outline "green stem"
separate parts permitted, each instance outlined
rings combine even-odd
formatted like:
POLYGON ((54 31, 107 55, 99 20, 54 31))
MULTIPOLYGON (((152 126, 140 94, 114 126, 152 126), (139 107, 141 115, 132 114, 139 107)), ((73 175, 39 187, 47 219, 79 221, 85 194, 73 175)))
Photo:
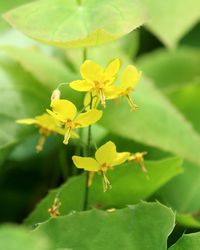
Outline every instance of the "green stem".
MULTIPOLYGON (((88 184, 89 177, 89 173, 87 170, 86 175, 85 188, 85 192, 83 208, 84 211, 87 210, 88 202, 89 189, 88 184)), ((91 154, 91 134, 92 136, 91 124, 88 128, 87 146, 87 156, 89 157, 91 154)), ((83 60, 84 62, 87 58, 87 50, 88 49, 84 48, 83 53, 83 60)), ((92 93, 91 95, 90 108, 92 108, 92 93)))
POLYGON ((85 47, 83 50, 83 63, 87 58, 87 49, 85 47))
MULTIPOLYGON (((87 170, 86 175, 85 190, 84 204, 83 209, 84 211, 87 210, 88 202, 89 188, 88 184, 89 178, 89 173, 87 170)), ((91 128, 91 124, 88 128, 88 133, 87 148, 87 156, 89 157, 91 154, 91 135, 92 133, 91 128)))

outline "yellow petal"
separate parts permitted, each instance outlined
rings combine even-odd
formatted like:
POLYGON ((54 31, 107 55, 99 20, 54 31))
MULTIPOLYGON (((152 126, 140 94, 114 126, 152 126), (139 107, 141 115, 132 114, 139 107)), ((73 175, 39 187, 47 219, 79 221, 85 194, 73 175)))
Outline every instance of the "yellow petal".
POLYGON ((55 128, 51 131, 53 131, 61 135, 65 135, 65 130, 59 127, 53 127, 55 128))
POLYGON ((96 160, 92 158, 88 157, 85 157, 73 156, 72 159, 76 167, 79 168, 89 171, 93 171, 94 172, 99 171, 100 167, 100 166, 96 160))
POLYGON ((36 118, 35 118, 37 122, 37 124, 44 128, 45 128, 50 131, 59 133, 59 134, 63 135, 64 133, 64 129, 63 129, 59 126, 61 125, 60 122, 50 115, 45 113, 46 114, 44 114, 40 116, 36 116, 36 118))
POLYGON ((53 100, 51 103, 51 106, 53 110, 53 111, 56 115, 57 119, 63 122, 64 121, 69 120, 67 119, 73 120, 77 113, 77 110, 75 105, 71 102, 67 100, 61 99, 57 100, 53 100))
POLYGON ((101 165, 105 163, 110 164, 112 164, 115 160, 117 157, 116 147, 114 143, 110 141, 108 142, 103 145, 96 151, 95 156, 96 159, 101 165))
POLYGON ((75 124, 77 124, 77 127, 86 127, 95 123, 102 117, 103 112, 99 110, 95 109, 91 109, 86 112, 79 114, 75 120, 74 121, 75 124))
POLYGON ((128 159, 130 155, 130 153, 128 152, 124 152, 120 153, 117 153, 117 157, 114 162, 112 166, 119 165, 123 163, 128 160, 128 159))
POLYGON ((28 119, 24 119, 16 120, 16 123, 23 124, 31 125, 32 124, 37 124, 38 123, 36 119, 30 119, 32 118, 28 119))
POLYGON ((81 69, 80 70, 82 78, 84 79, 92 82, 100 80, 102 77, 103 71, 101 67, 97 64, 94 62, 90 60, 86 60, 81 66, 81 69))
POLYGON ((48 109, 46 109, 47 113, 53 117, 55 119, 60 121, 64 123, 65 121, 65 119, 61 117, 56 113, 48 109))
POLYGON ((76 80, 78 81, 74 81, 69 84, 72 89, 79 91, 84 91, 82 92, 89 91, 94 87, 94 84, 91 82, 85 81, 87 80, 76 80))
POLYGON ((104 76, 105 74, 104 78, 106 78, 103 80, 110 80, 109 83, 112 83, 118 72, 120 68, 121 64, 120 60, 119 59, 115 59, 111 61, 106 68, 104 72, 104 76))
POLYGON ((132 65, 128 65, 125 69, 123 73, 122 74, 121 78, 121 82, 125 87, 129 87, 134 88, 139 80, 141 76, 141 72, 136 69, 137 68, 132 65))
POLYGON ((118 97, 121 92, 121 89, 117 86, 110 86, 104 89, 104 94, 106 97, 106 99, 114 99, 118 97))

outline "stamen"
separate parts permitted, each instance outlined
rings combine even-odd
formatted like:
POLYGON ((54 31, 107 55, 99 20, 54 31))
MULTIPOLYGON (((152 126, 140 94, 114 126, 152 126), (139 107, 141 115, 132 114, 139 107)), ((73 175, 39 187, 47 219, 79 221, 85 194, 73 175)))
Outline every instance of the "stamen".
POLYGON ((130 96, 131 95, 126 95, 127 100, 132 110, 135 111, 138 107, 133 101, 130 96))
POLYGON ((103 182, 103 191, 106 192, 107 190, 112 188, 112 187, 109 180, 108 179, 103 171, 102 170, 103 182))
POLYGON ((71 127, 68 127, 64 136, 63 144, 64 143, 66 146, 68 144, 70 137, 72 129, 71 127))
POLYGON ((138 152, 133 155, 129 157, 128 161, 132 161, 132 160, 136 162, 140 167, 143 173, 146 175, 147 179, 149 179, 148 172, 148 171, 145 166, 144 163, 144 155, 148 154, 146 153, 148 152, 141 152, 143 153, 138 152))
POLYGON ((46 135, 42 134, 41 134, 37 145, 36 148, 36 152, 38 153, 42 151, 46 140, 46 135))
POLYGON ((99 92, 101 103, 104 108, 106 107, 106 98, 101 88, 99 91, 99 92))

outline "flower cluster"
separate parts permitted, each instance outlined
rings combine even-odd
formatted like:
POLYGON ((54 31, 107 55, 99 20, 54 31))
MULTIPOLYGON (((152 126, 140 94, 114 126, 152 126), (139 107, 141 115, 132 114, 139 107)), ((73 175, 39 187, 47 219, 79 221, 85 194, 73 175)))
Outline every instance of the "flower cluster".
MULTIPOLYGON (((64 136, 63 144, 68 144, 70 138, 79 138, 78 129, 89 127, 99 121, 103 115, 103 111, 98 109, 100 103, 105 109, 106 105, 106 101, 122 97, 126 97, 132 110, 136 110, 137 106, 131 98, 131 94, 135 87, 141 76, 141 72, 131 65, 127 66, 119 77, 118 76, 121 64, 119 59, 113 59, 104 70, 97 64, 91 60, 87 60, 81 65, 80 70, 82 79, 74 81, 68 84, 74 90, 86 93, 84 101, 84 108, 80 111, 78 111, 76 106, 68 100, 64 99, 60 99, 60 93, 59 89, 54 90, 51 99, 50 109, 47 109, 45 113, 32 119, 27 119, 17 120, 17 123, 26 124, 33 124, 39 129, 40 137, 38 144, 36 148, 38 152, 42 150, 47 136, 56 133, 64 136), (118 78, 120 83, 116 83, 118 78)), ((97 149, 93 159, 90 154, 86 157, 80 156, 73 156, 72 159, 76 167, 89 171, 90 175, 89 181, 89 185, 91 184, 93 175, 97 172, 101 174, 103 178, 103 183, 104 191, 111 187, 111 185, 106 175, 106 172, 116 166, 128 161, 135 160, 146 174, 146 169, 144 166, 143 153, 137 153, 133 155, 128 152, 117 153, 115 144, 109 141, 97 149)))
POLYGON ((139 71, 132 65, 127 66, 123 72, 120 78, 120 84, 115 84, 116 79, 120 69, 121 64, 119 59, 113 59, 104 70, 97 64, 91 60, 87 60, 81 65, 80 70, 81 75, 83 79, 74 81, 70 83, 70 87, 76 91, 85 92, 91 92, 93 96, 97 96, 101 103, 104 108, 106 105, 106 100, 115 99, 121 96, 125 96, 127 99, 129 104, 134 111, 138 106, 132 101, 131 97, 131 93, 134 89, 141 76, 141 72, 139 71))

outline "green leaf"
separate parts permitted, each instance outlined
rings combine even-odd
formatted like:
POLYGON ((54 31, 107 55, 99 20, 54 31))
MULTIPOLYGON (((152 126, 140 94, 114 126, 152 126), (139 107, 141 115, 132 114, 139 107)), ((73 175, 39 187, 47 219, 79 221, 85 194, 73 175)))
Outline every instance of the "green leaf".
POLYGON ((0 227, 0 249, 13 250, 49 250, 53 248, 50 248, 50 244, 51 245, 47 237, 40 233, 32 234, 26 229, 22 227, 11 225, 5 225, 0 227))
POLYGON ((181 45, 184 45, 192 47, 200 48, 199 39, 200 41, 200 23, 197 23, 197 24, 186 36, 185 35, 181 41, 181 45))
POLYGON ((172 0, 164 1, 148 0, 144 0, 150 17, 148 23, 147 21, 146 27, 156 35, 167 47, 172 48, 176 47, 180 39, 199 21, 200 15, 199 11, 200 7, 200 2, 197 0, 183 0, 185 1, 179 0, 174 1, 172 0))
POLYGON ((194 81, 200 74, 200 50, 182 47, 175 51, 171 52, 161 49, 140 57, 137 63, 147 77, 153 79, 154 83, 168 94, 168 92, 175 90, 182 86, 186 84, 194 81))
POLYGON ((21 64, 22 67, 33 75, 36 79, 42 83, 43 83, 49 87, 47 88, 55 89, 58 84, 62 82, 65 82, 72 78, 72 73, 62 62, 55 58, 51 56, 46 55, 45 53, 40 50, 36 48, 20 48, 8 46, 2 46, 1 45, 0 50, 17 62, 21 64))
MULTIPOLYGON (((145 165, 148 170, 149 179, 146 178, 138 165, 132 163, 117 167, 115 170, 108 173, 108 177, 112 185, 112 189, 104 193, 102 186, 102 177, 98 175, 95 176, 93 183, 89 191, 89 207, 99 207, 104 208, 121 207, 138 202, 142 199, 146 199, 158 189, 167 182, 182 171, 181 166, 182 161, 178 158, 173 158, 154 162, 146 162, 145 165)), ((49 217, 48 210, 52 205, 53 201, 57 194, 62 204, 60 209, 61 215, 65 215, 74 210, 78 211, 83 210, 85 178, 85 174, 77 177, 72 178, 59 188, 50 192, 39 204, 26 220, 25 223, 31 225, 47 220, 49 217)))
POLYGON ((184 114, 187 119, 191 121, 194 128, 200 133, 200 125, 199 127, 200 121, 199 111, 200 107, 199 99, 200 87, 200 78, 189 84, 173 90, 168 93, 168 96, 173 104, 184 114))
POLYGON ((198 232, 199 233, 185 234, 174 244, 174 245, 169 248, 169 250, 199 250, 200 242, 200 233, 198 232))
POLYGON ((10 11, 4 15, 4 18, 14 27, 32 38, 44 43, 60 47, 84 47, 102 44, 115 40, 125 35, 143 24, 146 19, 146 13, 138 0, 103 0, 99 1, 95 0, 83 0, 80 6, 76 0, 44 0, 31 3, 10 11))
POLYGON ((200 157, 199 153, 200 143, 200 137, 194 130, 191 125, 161 93, 152 83, 143 78, 138 85, 136 90, 133 94, 133 98, 140 108, 135 112, 131 112, 127 102, 125 99, 117 102, 108 103, 102 119, 100 120, 100 124, 111 132, 124 137, 149 145, 180 156, 200 165, 200 157))
POLYGON ((31 117, 39 114, 45 111, 49 104, 49 99, 50 93, 47 88, 46 88, 36 81, 31 75, 27 73, 18 65, 14 63, 6 58, 0 58, 0 91, 1 95, 0 102, 1 109, 0 114, 0 150, 5 150, 18 142, 28 135, 32 131, 28 126, 24 126, 16 124, 16 119, 31 117))
POLYGON ((176 177, 164 186, 161 189, 158 193, 160 198, 163 203, 171 207, 179 213, 192 213, 197 212, 200 208, 200 195, 199 191, 200 187, 200 168, 197 166, 187 162, 183 165, 184 169, 184 172, 180 175, 176 177), (181 193, 182 195, 179 194, 181 193))
POLYGON ((147 76, 153 80, 157 86, 161 88, 170 100, 192 124, 197 131, 200 132, 199 123, 200 123, 199 110, 200 106, 199 103, 200 79, 200 50, 196 49, 191 49, 182 47, 175 51, 170 53, 164 50, 159 50, 150 54, 146 56, 141 57, 138 62, 140 66, 147 76))
POLYGON ((63 217, 53 218, 47 222, 40 224, 39 226, 32 234, 39 232, 46 233, 51 238, 55 248, 62 248, 66 247, 79 250, 91 249, 100 250, 104 249, 109 250, 117 249, 136 250, 140 250, 144 249, 153 250, 157 249, 162 250, 167 250, 167 238, 174 226, 174 215, 170 209, 158 203, 141 203, 138 205, 129 207, 121 210, 117 210, 113 212, 106 212, 98 210, 94 210, 83 212, 76 212, 63 217))
MULTIPOLYGON (((30 0, 8 0, 10 1, 5 1, 1 3, 0 8, 0 15, 12 8, 14 8, 18 6, 19 5, 20 5, 30 2, 30 0)), ((0 31, 3 31, 9 28, 9 26, 1 17, 0 19, 0 31)))
POLYGON ((199 221, 191 214, 177 214, 176 217, 176 221, 181 225, 187 228, 195 228, 200 229, 200 221, 199 221))

